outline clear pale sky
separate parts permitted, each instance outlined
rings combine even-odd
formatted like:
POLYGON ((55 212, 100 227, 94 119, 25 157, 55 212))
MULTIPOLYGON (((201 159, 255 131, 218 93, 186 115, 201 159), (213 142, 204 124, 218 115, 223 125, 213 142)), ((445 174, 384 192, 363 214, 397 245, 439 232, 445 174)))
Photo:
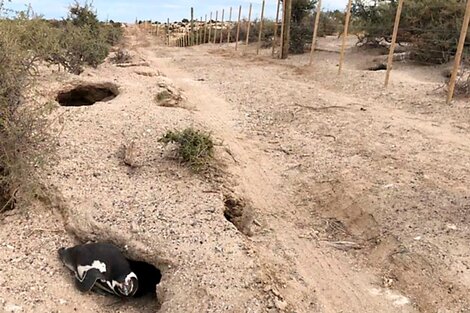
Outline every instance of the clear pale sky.
MULTIPOLYGON (((247 16, 249 3, 253 3, 253 17, 259 17, 261 4, 262 0, 195 0, 133 0, 129 1, 123 0, 94 0, 93 5, 98 12, 100 20, 112 19, 116 21, 129 22, 134 22, 136 18, 140 20, 152 20, 165 21, 168 17, 172 21, 180 21, 181 19, 190 17, 190 8, 194 6, 195 12, 195 18, 203 17, 213 11, 215 16, 215 11, 225 9, 226 11, 226 20, 230 6, 234 7, 233 19, 235 19, 235 12, 241 4, 243 7, 243 15, 247 16)), ((43 15, 47 18, 57 18, 66 17, 68 5, 74 1, 72 0, 12 0, 11 3, 7 3, 6 6, 13 9, 23 9, 30 3, 36 13, 43 15)), ((347 4, 347 0, 323 0, 323 9, 339 9, 343 10, 347 4)), ((277 0, 266 0, 266 17, 274 17, 276 8, 277 0)))

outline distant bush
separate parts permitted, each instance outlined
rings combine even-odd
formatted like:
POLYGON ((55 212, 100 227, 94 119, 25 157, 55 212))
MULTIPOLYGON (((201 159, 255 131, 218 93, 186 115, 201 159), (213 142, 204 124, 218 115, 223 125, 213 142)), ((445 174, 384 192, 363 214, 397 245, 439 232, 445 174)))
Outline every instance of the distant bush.
POLYGON ((111 46, 116 44, 122 39, 122 27, 113 24, 105 25, 98 21, 96 14, 87 2, 82 6, 77 2, 70 7, 69 17, 63 21, 47 21, 37 18, 28 18, 21 21, 17 19, 9 22, 16 27, 21 27, 28 30, 29 35, 22 38, 21 44, 26 48, 30 47, 38 57, 53 64, 57 64, 64 67, 69 72, 78 75, 82 73, 85 65, 96 67, 103 62, 109 53, 111 46))
MULTIPOLYGON (((333 11, 321 12, 318 32, 318 36, 321 37, 334 35, 338 33, 342 32, 343 28, 344 13, 338 10, 333 11)), ((313 14, 311 19, 310 24, 313 25, 314 21, 313 22, 314 16, 313 14)))
POLYGON ((82 6, 77 2, 69 8, 69 16, 65 24, 59 28, 60 32, 58 40, 59 46, 57 50, 50 54, 49 60, 54 63, 62 65, 70 72, 76 74, 80 74, 83 70, 84 65, 96 67, 103 62, 109 53, 110 47, 118 42, 122 37, 122 28, 109 25, 104 25, 100 23, 92 7, 87 2, 82 6))
POLYGON ((214 144, 210 134, 190 128, 187 128, 182 131, 168 131, 159 141, 166 144, 171 143, 176 143, 178 146, 177 152, 179 157, 182 162, 189 165, 193 170, 198 171, 208 165, 209 160, 213 157, 214 151, 214 144))
POLYGON ((290 34, 290 52, 299 54, 300 53, 304 53, 306 44, 309 40, 311 41, 313 30, 313 25, 310 21, 309 17, 311 16, 312 11, 316 6, 317 0, 292 0, 292 16, 290 34))
MULTIPOLYGON (((428 63, 447 63, 455 53, 465 10, 465 1, 457 0, 414 0, 406 2, 402 13, 398 35, 398 41, 412 43, 412 57, 416 60, 428 63)), ((390 41, 397 7, 397 1, 378 0, 373 3, 363 0, 355 0, 353 7, 353 28, 358 31, 365 31, 365 42, 374 44, 382 40, 390 41)), ((470 51, 470 47, 468 44, 466 50, 470 51)), ((466 38, 470 39, 470 32, 466 38)))
MULTIPOLYGON (((272 44, 273 39, 274 35, 274 21, 269 20, 265 19, 263 23, 263 32, 261 40, 263 47, 267 47, 272 44)), ((250 27, 250 32, 249 41, 250 43, 257 42, 259 35, 260 25, 259 21, 252 21, 250 27)), ((245 42, 247 36, 248 26, 247 21, 242 21, 240 24, 240 29, 239 40, 245 42)), ((237 23, 235 23, 233 28, 229 31, 231 31, 230 41, 235 43, 237 31, 237 23)), ((227 35, 228 30, 224 30, 224 41, 226 41, 227 35)), ((278 27, 278 36, 280 36, 280 27, 278 27)))

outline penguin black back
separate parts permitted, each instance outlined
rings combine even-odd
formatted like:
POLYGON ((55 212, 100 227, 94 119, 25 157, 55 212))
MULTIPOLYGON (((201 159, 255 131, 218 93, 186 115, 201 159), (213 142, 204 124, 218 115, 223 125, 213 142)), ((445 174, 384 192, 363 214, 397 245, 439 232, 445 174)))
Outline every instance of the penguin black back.
POLYGON ((103 243, 90 243, 68 248, 62 248, 58 251, 60 258, 63 262, 70 270, 74 271, 77 279, 78 288, 83 291, 89 291, 95 284, 108 292, 123 296, 131 296, 135 294, 138 288, 138 281, 137 277, 132 271, 129 262, 117 247, 111 244, 103 243))

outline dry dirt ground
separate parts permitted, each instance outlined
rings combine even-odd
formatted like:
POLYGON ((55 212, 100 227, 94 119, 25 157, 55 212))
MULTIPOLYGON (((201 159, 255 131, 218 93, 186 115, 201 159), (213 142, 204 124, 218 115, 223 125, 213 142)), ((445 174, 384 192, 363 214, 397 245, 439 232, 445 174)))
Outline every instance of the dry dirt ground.
MULTIPOLYGON (((6 312, 259 312, 371 312, 470 312, 470 194, 467 182, 470 178, 469 101, 462 98, 449 107, 443 101, 441 69, 404 64, 396 65, 389 90, 382 88, 384 73, 363 70, 373 56, 350 48, 343 75, 337 76, 337 52, 317 52, 312 68, 308 66, 308 56, 294 56, 285 61, 272 59, 268 50, 255 57, 252 47, 235 52, 232 46, 208 45, 183 49, 159 45, 149 36, 132 29, 126 38, 136 66, 119 67, 108 62, 77 77, 47 69, 42 73, 42 96, 53 100, 58 91, 79 81, 116 83, 121 94, 113 100, 86 107, 59 107, 63 128, 59 138, 59 162, 44 173, 48 184, 57 196, 48 202, 10 212, 0 220, 0 306, 6 312), (153 263, 164 272, 157 298, 124 301, 93 294, 82 294, 75 290, 69 272, 57 261, 56 249, 89 240, 106 240, 120 245, 130 257, 153 263), (175 161, 170 150, 157 141, 166 131, 191 126, 211 132, 217 144, 217 169, 197 176, 175 161), (176 95, 171 107, 157 105, 154 96, 167 88, 176 95), (235 203, 241 215, 237 220, 238 229, 223 216, 227 207, 235 203)), ((337 44, 325 39, 328 50, 337 44)))

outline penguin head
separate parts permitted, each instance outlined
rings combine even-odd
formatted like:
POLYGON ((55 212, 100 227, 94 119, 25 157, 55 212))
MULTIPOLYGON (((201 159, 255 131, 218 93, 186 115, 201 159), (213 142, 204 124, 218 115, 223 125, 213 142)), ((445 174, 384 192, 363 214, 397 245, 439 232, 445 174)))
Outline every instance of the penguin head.
POLYGON ((122 295, 127 297, 131 297, 137 292, 138 286, 138 279, 135 273, 131 272, 121 280, 115 283, 115 286, 118 292, 122 295))

